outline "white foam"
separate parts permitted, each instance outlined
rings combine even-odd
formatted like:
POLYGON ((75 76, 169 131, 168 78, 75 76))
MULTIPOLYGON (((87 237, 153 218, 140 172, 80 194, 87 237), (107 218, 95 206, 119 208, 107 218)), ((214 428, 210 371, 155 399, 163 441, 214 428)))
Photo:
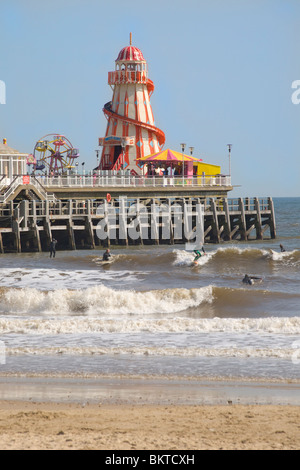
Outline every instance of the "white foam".
POLYGON ((47 290, 64 288, 69 289, 79 289, 99 284, 104 281, 124 279, 126 283, 139 282, 139 277, 134 271, 105 271, 101 269, 89 270, 65 270, 52 268, 50 269, 21 269, 5 268, 0 270, 0 283, 1 287, 35 288, 41 290, 47 290))
MULTIPOLYGON (((174 314, 163 315, 158 318, 140 315, 134 316, 123 313, 121 308, 117 315, 108 315, 101 317, 95 311, 94 316, 58 316, 24 318, 20 317, 0 317, 0 331, 1 335, 13 333, 31 335, 48 335, 106 333, 171 333, 216 334, 223 333, 229 335, 247 335, 252 334, 262 337, 266 335, 270 337, 283 335, 296 337, 300 335, 300 317, 275 317, 251 319, 247 318, 211 318, 207 319, 199 318, 191 318, 174 314)), ((218 341, 222 340, 220 336, 218 341)))
POLYGON ((37 347, 23 346, 13 348, 9 346, 6 350, 7 355, 34 355, 38 354, 42 356, 53 355, 72 355, 76 356, 85 355, 109 355, 111 356, 122 355, 151 356, 205 357, 248 358, 268 358, 293 359, 295 351, 293 348, 267 348, 251 346, 239 347, 222 347, 218 348, 208 347, 189 347, 183 348, 179 347, 155 346, 110 346, 112 347, 100 346, 89 347, 84 346, 54 346, 35 348, 37 347))
POLYGON ((291 256, 292 255, 297 253, 297 250, 281 252, 273 251, 275 250, 269 250, 271 251, 267 252, 267 256, 271 258, 274 261, 280 261, 285 260, 291 256))

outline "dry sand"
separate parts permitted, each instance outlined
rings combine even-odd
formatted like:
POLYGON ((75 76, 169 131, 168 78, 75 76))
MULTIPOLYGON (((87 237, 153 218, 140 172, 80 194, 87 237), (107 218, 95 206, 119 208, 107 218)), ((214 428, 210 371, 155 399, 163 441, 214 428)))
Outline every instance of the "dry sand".
POLYGON ((15 401, 1 401, 0 406, 0 449, 59 449, 74 450, 78 449, 121 450, 190 450, 213 449, 299 449, 300 437, 300 407, 285 405, 159 405, 89 404, 83 405, 71 403, 38 403, 15 401))

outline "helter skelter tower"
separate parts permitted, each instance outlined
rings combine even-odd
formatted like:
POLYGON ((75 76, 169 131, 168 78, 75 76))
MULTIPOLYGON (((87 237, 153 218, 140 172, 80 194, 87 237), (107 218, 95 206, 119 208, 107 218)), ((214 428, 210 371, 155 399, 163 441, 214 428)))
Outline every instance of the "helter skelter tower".
POLYGON ((108 72, 108 82, 113 90, 112 101, 105 104, 103 110, 108 122, 105 137, 99 139, 99 145, 103 147, 99 170, 118 170, 123 169, 130 170, 132 174, 140 174, 141 170, 138 159, 144 156, 152 154, 161 150, 165 142, 165 133, 155 126, 150 98, 154 90, 154 84, 148 77, 148 67, 141 51, 136 47, 132 46, 132 38, 130 32, 130 45, 121 50, 115 62, 115 72, 108 72))

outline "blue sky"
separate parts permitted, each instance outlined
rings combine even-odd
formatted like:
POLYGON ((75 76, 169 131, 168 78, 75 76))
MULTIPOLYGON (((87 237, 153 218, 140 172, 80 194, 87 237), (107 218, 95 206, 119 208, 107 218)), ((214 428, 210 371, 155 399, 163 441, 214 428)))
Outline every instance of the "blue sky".
POLYGON ((154 81, 155 89, 151 99, 156 125, 166 133, 166 147, 179 151, 181 141, 195 148, 194 155, 210 163, 222 165, 222 173, 228 173, 228 159, 227 144, 232 143, 231 165, 234 190, 231 196, 299 196, 300 158, 300 106, 292 103, 292 82, 300 79, 300 0, 154 0, 147 2, 132 0, 110 2, 99 0, 0 0, 0 79, 6 83, 6 105, 0 104, 0 139, 6 137, 9 145, 23 152, 32 152, 36 141, 47 133, 65 134, 80 151, 80 162, 84 161, 87 169, 92 169, 96 162, 95 153, 98 137, 105 135, 106 120, 102 112, 103 105, 111 99, 112 92, 107 82, 107 72, 114 70, 117 53, 129 43, 129 32, 133 34, 133 44, 141 49, 149 67, 149 77, 154 81))

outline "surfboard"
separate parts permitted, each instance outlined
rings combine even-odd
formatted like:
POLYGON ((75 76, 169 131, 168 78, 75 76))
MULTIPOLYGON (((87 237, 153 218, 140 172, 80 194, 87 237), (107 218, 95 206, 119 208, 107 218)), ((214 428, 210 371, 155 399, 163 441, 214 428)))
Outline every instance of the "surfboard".
POLYGON ((260 277, 251 276, 251 278, 250 276, 251 280, 254 284, 259 283, 260 283, 264 280, 260 277))
POLYGON ((102 260, 98 261, 97 265, 98 264, 102 266, 106 266, 109 265, 113 263, 113 262, 112 258, 111 260, 107 260, 107 261, 102 260))

